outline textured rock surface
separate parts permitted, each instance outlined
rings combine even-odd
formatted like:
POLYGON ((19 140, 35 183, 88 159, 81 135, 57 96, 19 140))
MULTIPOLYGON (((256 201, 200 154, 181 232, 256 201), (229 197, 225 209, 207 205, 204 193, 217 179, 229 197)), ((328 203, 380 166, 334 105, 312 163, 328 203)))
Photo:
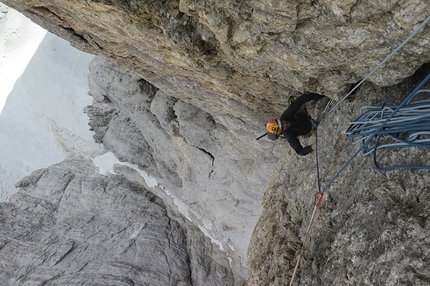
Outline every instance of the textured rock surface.
POLYGON ((233 278, 226 256, 213 249, 210 241, 202 232, 179 217, 175 217, 166 207, 160 199, 137 184, 117 175, 108 177, 97 174, 95 167, 89 160, 70 159, 56 165, 35 172, 18 183, 19 192, 12 196, 9 203, 1 203, 0 254, 0 279, 3 285, 189 285, 233 285, 233 278))
POLYGON ((207 231, 231 256, 238 273, 245 273, 246 254, 253 227, 261 213, 261 198, 268 185, 278 159, 272 152, 273 144, 259 143, 247 130, 247 126, 240 120, 232 118, 227 114, 220 114, 209 106, 205 111, 189 103, 173 98, 158 90, 144 80, 101 58, 96 58, 90 65, 90 93, 94 98, 94 104, 86 109, 90 119, 90 125, 95 132, 95 138, 109 150, 113 151, 120 160, 136 164, 156 178, 180 201, 186 204, 188 209, 185 214, 207 231))
MULTIPOLYGON (((67 39, 76 47, 102 56, 121 66, 98 59, 92 66, 91 91, 96 103, 87 110, 98 142, 102 142, 122 160, 137 164, 157 178, 185 204, 195 223, 220 242, 231 258, 236 277, 247 277, 244 260, 254 224, 261 212, 260 200, 266 190, 263 215, 255 230, 248 256, 251 269, 250 285, 282 285, 291 274, 296 252, 300 246, 310 211, 309 198, 315 189, 314 158, 308 156, 299 160, 283 143, 254 140, 263 132, 265 120, 284 111, 289 94, 306 91, 316 91, 337 99, 354 83, 361 79, 412 32, 430 13, 428 0, 355 1, 208 1, 27 1, 5 0, 7 4, 21 11, 51 31, 67 39)), ((426 283, 427 219, 425 202, 428 173, 396 171, 384 174, 375 173, 368 159, 358 157, 330 191, 311 244, 307 251, 298 280, 300 284, 379 284, 426 283), (417 200, 417 209, 412 211, 394 206, 410 205, 417 200), (380 221, 375 228, 367 222, 380 221), (384 190, 389 190, 391 197, 385 198, 384 190), (373 235, 381 230, 382 239, 373 235), (406 222, 415 227, 409 232, 406 222), (411 261, 411 269, 403 259, 411 261), (421 253, 416 247, 422 243, 421 253)), ((406 95, 395 89, 382 89, 368 83, 322 125, 320 154, 323 176, 329 178, 349 156, 353 148, 343 135, 347 121, 355 118, 361 105, 372 103, 380 104, 385 96, 402 98, 406 95)), ((379 86, 390 86, 409 76, 423 64, 430 61, 429 37, 430 30, 427 26, 398 54, 370 79, 379 86)), ((321 114, 325 101, 312 106, 312 114, 321 114)), ((427 152, 414 154, 426 160, 427 152)), ((410 91, 413 85, 401 88, 410 91)))
MULTIPOLYGON (((91 119, 90 124, 96 132, 96 137, 123 160, 137 164, 167 186, 170 192, 188 207, 186 216, 192 216, 194 223, 204 224, 209 235, 220 241, 233 260, 236 275, 242 278, 247 272, 242 267, 251 231, 261 210, 257 204, 263 194, 259 189, 268 189, 262 184, 271 183, 263 201, 264 210, 253 235, 248 259, 251 272, 250 285, 282 285, 288 282, 301 241, 310 211, 309 200, 316 187, 314 156, 298 157, 282 144, 269 144, 263 139, 268 154, 252 148, 255 141, 245 141, 239 136, 229 140, 229 145, 222 145, 218 138, 227 139, 224 125, 214 117, 192 105, 170 97, 157 90, 136 75, 132 75, 109 62, 98 58, 92 62, 90 86, 91 94, 95 99, 94 104, 87 111, 91 119), (231 160, 234 158, 256 160, 252 153, 261 159, 252 174, 260 174, 259 180, 254 180, 242 172, 245 166, 231 160), (229 149, 230 145, 241 146, 242 153, 237 155, 229 149), (225 181, 220 181, 221 174, 225 181)), ((366 226, 370 228, 360 242, 367 248, 375 243, 393 253, 385 262, 394 263, 403 254, 402 243, 392 248, 389 241, 403 235, 405 225, 388 234, 385 241, 374 241, 375 230, 385 229, 387 221, 398 218, 395 214, 388 214, 388 209, 396 204, 383 199, 387 188, 416 189, 416 194, 407 195, 421 202, 426 193, 425 184, 430 180, 426 171, 412 172, 375 173, 370 161, 359 157, 340 177, 335 202, 328 201, 325 208, 331 219, 318 218, 320 235, 303 261, 312 267, 312 274, 305 274, 299 279, 302 285, 324 283, 339 285, 346 283, 390 283, 389 279, 406 279, 412 283, 416 280, 402 277, 390 278, 380 276, 380 280, 368 281, 359 273, 366 264, 377 259, 368 253, 360 253, 361 244, 356 246, 353 253, 332 253, 341 246, 348 248, 353 244, 350 240, 345 244, 346 237, 355 241, 355 236, 366 226), (346 279, 336 276, 337 268, 326 273, 315 264, 328 265, 327 259, 338 262, 351 272, 354 277, 346 279), (359 199, 366 201, 378 201, 373 208, 384 213, 363 209, 359 199), (420 173, 408 187, 401 183, 415 173, 420 173), (361 260, 363 265, 347 265, 343 259, 361 260), (350 200, 351 185, 355 191, 357 198, 350 200), (376 224, 374 215, 379 219, 376 224), (363 216, 372 213, 368 218, 363 216)), ((340 110, 334 113, 322 125, 320 155, 323 159, 320 167, 331 176, 348 158, 354 148, 343 135, 348 123, 358 115, 359 106, 370 104, 381 104, 384 98, 400 100, 406 96, 429 70, 427 65, 416 76, 401 85, 383 89, 367 84, 340 106, 340 110)), ((327 99, 307 106, 315 117, 321 114, 327 99)), ((412 240, 425 243, 428 238, 425 229, 411 234, 412 240)), ((428 155, 426 149, 412 154, 414 159, 421 158, 425 162, 428 155)), ((416 217, 426 217, 425 206, 417 206, 416 217)), ((392 159, 401 160, 406 155, 393 153, 392 159)), ((416 254, 415 263, 423 263, 423 255, 416 254)), ((402 262, 394 273, 407 271, 401 268, 402 262)), ((409 201, 405 214, 411 213, 409 201)), ((394 193, 392 201, 400 200, 394 193)), ((331 190, 327 197, 332 199, 331 190)), ((407 215, 398 215, 403 219, 407 215)))
MULTIPOLYGON (((428 259, 430 252, 429 220, 430 200, 430 175, 428 170, 416 170, 412 171, 403 169, 385 172, 377 172, 372 163, 372 158, 358 155, 326 192, 324 204, 318 209, 308 240, 304 244, 305 248, 299 270, 293 285, 430 285, 430 263, 428 259)), ((318 189, 316 174, 315 157, 310 160, 298 160, 288 156, 278 171, 285 176, 273 181, 263 200, 264 209, 263 214, 256 226, 248 253, 249 265, 251 269, 249 285, 289 285, 290 281, 314 207, 311 204, 313 195, 318 189), (294 173, 290 172, 294 165, 294 173)), ((413 90, 419 80, 430 72, 428 66, 413 78, 397 86, 382 89, 370 84, 365 84, 354 96, 354 100, 345 101, 336 112, 328 116, 319 128, 319 159, 322 188, 358 147, 351 144, 344 134, 349 122, 357 118, 360 107, 366 105, 380 105, 385 98, 401 101, 413 90)), ((430 154, 426 149, 416 149, 410 150, 392 151, 380 154, 380 158, 389 158, 390 163, 413 163, 419 165, 428 165, 430 154)))
MULTIPOLYGON (((253 125, 264 123, 264 114, 272 112, 272 103, 281 103, 277 112, 282 110, 286 97, 293 91, 315 91, 338 99, 348 87, 362 78, 409 35, 430 13, 429 1, 423 0, 334 1, 260 1, 119 1, 115 0, 75 1, 6 0, 5 3, 22 12, 49 30, 67 39, 75 46, 85 51, 104 56, 119 65, 135 72, 168 94, 186 101, 198 101, 199 107, 215 105, 220 110, 253 125)), ((371 80, 381 85, 391 85, 410 75, 424 63, 430 60, 429 42, 430 28, 418 35, 371 80)))

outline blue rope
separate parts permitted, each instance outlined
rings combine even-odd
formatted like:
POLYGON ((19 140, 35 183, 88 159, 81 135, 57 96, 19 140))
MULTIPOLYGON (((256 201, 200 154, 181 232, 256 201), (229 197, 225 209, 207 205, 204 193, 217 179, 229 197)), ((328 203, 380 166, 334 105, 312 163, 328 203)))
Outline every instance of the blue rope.
MULTIPOLYGON (((411 101, 419 94, 424 93, 430 93, 430 89, 415 89, 413 93, 400 104, 386 100, 381 107, 370 106, 361 109, 361 114, 356 121, 350 123, 350 126, 347 132, 347 137, 355 143, 363 142, 363 156, 373 154, 373 161, 375 166, 378 170, 385 171, 398 168, 411 169, 430 169, 430 165, 395 165, 383 168, 377 163, 377 150, 397 148, 420 147, 430 147, 430 100, 411 101), (394 111, 392 107, 386 106, 387 102, 393 104, 398 107, 394 111), (380 144, 381 139, 388 143, 380 144), (369 145, 372 141, 372 146, 369 145), (368 111, 363 110, 368 109, 368 111)), ((426 79, 418 86, 421 88, 429 80, 430 76, 429 74, 426 79)))
POLYGON ((333 107, 324 115, 326 116, 335 110, 336 107, 341 103, 349 96, 360 86, 372 75, 386 62, 393 56, 422 29, 430 20, 430 16, 428 16, 414 31, 411 35, 407 38, 394 50, 378 65, 363 79, 347 94, 333 107))
MULTIPOLYGON (((365 136, 358 140, 358 142, 362 142, 362 145, 347 161, 336 173, 326 185, 322 191, 323 194, 330 186, 333 182, 351 162, 359 153, 367 147, 370 141, 376 137, 376 147, 382 135, 389 132, 385 129, 384 129, 387 124, 391 124, 390 120, 405 106, 409 104, 414 97, 419 93, 423 92, 422 88, 430 79, 430 73, 412 92, 405 100, 396 107, 393 111, 389 113, 385 110, 380 114, 383 115, 382 123, 374 126, 369 130, 365 136)), ((430 132, 430 121, 422 122, 420 120, 416 122, 419 130, 421 130, 417 132, 430 132)), ((404 119, 401 124, 405 123, 404 125, 402 129, 393 129, 396 133, 409 132, 413 126, 404 119)), ((370 122, 359 120, 357 126, 350 127, 350 128, 347 132, 354 135, 350 137, 355 137, 353 130, 364 124, 370 124, 370 122)), ((387 170, 402 167, 404 166, 394 166, 387 168, 380 168, 374 160, 375 165, 381 170, 387 170)), ((407 109, 412 106, 412 109, 418 108, 420 101, 415 103, 410 104, 407 109)), ((430 166, 409 166, 406 168, 430 168, 430 166)), ((370 117, 368 118, 376 118, 377 114, 364 113, 370 117)), ((423 146, 420 141, 417 141, 410 145, 417 144, 421 147, 423 146)), ((421 113, 430 114, 430 109, 428 108, 421 113)), ((430 142, 423 143, 425 147, 430 147, 430 142)), ((383 107, 387 103, 394 103, 391 101, 385 101, 383 107)), ((412 136, 418 138, 420 133, 419 133, 412 136)), ((372 148, 375 155, 377 148, 372 148)), ((396 137, 398 136, 391 134, 391 136, 396 137)), ((364 130, 360 127, 359 131, 364 130)), ((358 118, 361 118, 365 115, 362 115, 358 118)), ((421 105, 426 107, 426 104, 421 105)), ((396 146, 390 146, 394 148, 396 146)))
MULTIPOLYGON (((402 107, 411 101, 415 94, 419 92, 420 90, 429 79, 430 75, 428 75, 424 81, 417 86, 411 94, 407 97, 405 101, 401 104, 387 117, 383 116, 383 120, 386 120, 378 127, 376 127, 376 130, 371 130, 369 136, 361 138, 362 145, 351 157, 338 171, 331 179, 321 192, 324 193, 330 186, 333 182, 351 162, 361 151, 365 149, 370 141, 391 119, 398 111, 402 107)), ((428 16, 408 37, 379 64, 363 79, 333 107, 325 114, 321 120, 322 122, 327 116, 327 115, 334 111, 338 105, 344 101, 348 97, 372 75, 386 62, 392 57, 423 28, 430 20, 430 16, 428 16)), ((384 106, 388 103, 396 104, 394 101, 386 100, 383 105, 384 106)), ((370 118, 376 118, 377 114, 368 114, 365 116, 370 116, 370 118)), ((383 115, 387 113, 385 109, 382 113, 383 115)), ((379 144, 379 134, 376 140, 379 144)), ((319 180, 319 172, 318 175, 318 182, 319 180)), ((377 164, 375 165, 379 168, 377 164)))

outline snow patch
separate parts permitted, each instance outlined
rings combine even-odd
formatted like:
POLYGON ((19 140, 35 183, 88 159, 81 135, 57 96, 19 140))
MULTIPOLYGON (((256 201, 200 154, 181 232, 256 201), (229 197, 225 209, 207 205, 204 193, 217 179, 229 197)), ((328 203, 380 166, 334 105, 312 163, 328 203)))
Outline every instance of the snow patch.
POLYGON ((205 235, 206 236, 210 239, 212 243, 218 246, 221 251, 225 251, 223 246, 221 242, 215 239, 210 235, 208 231, 204 226, 199 224, 198 226, 199 228, 205 235))
POLYGON ((0 114, 3 109, 8 96, 12 90, 16 81, 22 74, 41 43, 47 32, 47 31, 34 24, 27 18, 18 12, 0 3, 0 12, 2 16, 0 19, 0 75, 1 80, 0 99, 0 114))
POLYGON ((115 164, 126 166, 133 169, 138 172, 145 181, 149 189, 150 188, 155 188, 158 184, 157 180, 144 171, 139 169, 138 165, 125 162, 120 162, 111 151, 104 154, 99 156, 98 156, 93 159, 94 164, 98 167, 100 174, 104 175, 111 174, 115 174, 114 167, 115 164))
MULTIPOLYGON (((172 199, 174 204, 179 212, 183 215, 191 222, 193 222, 191 215, 199 217, 197 213, 190 209, 189 206, 184 203, 176 197, 168 190, 158 184, 157 180, 144 171, 139 169, 138 165, 125 162, 120 162, 111 151, 92 159, 98 170, 101 175, 115 174, 114 165, 119 164, 133 169, 138 172, 145 181, 148 187, 152 189, 157 188, 161 189, 172 199)), ((225 251, 222 243, 214 238, 210 235, 209 230, 211 230, 213 225, 211 221, 203 218, 202 223, 204 224, 198 224, 199 229, 210 239, 212 243, 218 246, 220 250, 225 251)), ((234 250, 234 248, 230 246, 231 249, 234 250)))
POLYGON ((37 169, 44 168, 62 161, 70 155, 92 158, 105 152, 103 145, 94 143, 93 135, 88 126, 88 117, 83 111, 84 107, 92 103, 92 99, 88 94, 89 89, 87 82, 89 71, 88 66, 94 56, 75 49, 66 41, 50 33, 33 23, 26 17, 14 10, 0 3, 0 77, 1 81, 0 96, 0 128, 1 132, 0 141, 0 168, 0 201, 5 201, 16 192, 15 183, 37 169))

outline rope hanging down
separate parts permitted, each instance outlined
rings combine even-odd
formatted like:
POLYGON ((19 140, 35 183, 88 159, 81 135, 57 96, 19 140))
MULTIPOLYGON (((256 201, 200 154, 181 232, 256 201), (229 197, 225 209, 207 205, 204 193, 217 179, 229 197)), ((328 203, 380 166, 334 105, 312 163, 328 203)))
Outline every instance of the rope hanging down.
MULTIPOLYGON (((422 101, 411 103, 412 99, 418 94, 422 92, 430 92, 430 90, 422 90, 422 88, 430 79, 430 73, 412 92, 406 99, 391 112, 387 114, 379 124, 373 128, 369 128, 366 136, 356 141, 362 142, 362 145, 339 170, 331 179, 324 189, 314 194, 314 209, 303 241, 303 245, 298 256, 296 264, 289 285, 292 286, 300 261, 304 251, 304 244, 307 240, 314 220, 317 208, 321 203, 324 193, 341 173, 361 151, 365 150, 371 140, 379 133, 386 134, 385 130, 393 130, 393 127, 389 124, 391 119, 406 105, 410 105, 400 112, 400 114, 412 112, 407 108, 411 106, 413 113, 420 113, 420 117, 428 117, 430 116, 425 116, 418 111, 420 108, 415 105, 424 102, 422 101), (316 195, 320 195, 318 203, 316 203, 316 195)), ((421 139, 418 137, 429 135, 430 126, 428 121, 421 124, 426 130, 415 131, 409 136, 411 139, 418 140, 418 144, 422 145, 422 143, 430 147, 430 139, 421 139)), ((319 172, 317 146, 316 153, 318 189, 321 190, 319 172)), ((430 101, 425 101, 425 105, 420 106, 425 109, 430 108, 430 101)), ((407 119, 402 119, 400 123, 407 125, 407 119)), ((415 117, 419 126, 422 122, 419 119, 415 117)), ((349 129, 356 130, 361 127, 357 125, 356 128, 355 127, 349 129)), ((430 110, 421 112, 429 114, 430 110)), ((413 128, 409 124, 407 128, 411 129, 413 128)), ((318 135, 316 138, 316 144, 318 140, 318 135)), ((373 148, 375 153, 377 148, 373 148)), ((398 118, 393 119, 397 120, 398 118)))
MULTIPOLYGON (((324 193, 330 186, 333 182, 340 174, 351 162, 367 145, 372 138, 384 127, 387 123, 399 110, 405 104, 410 102, 417 93, 430 78, 430 73, 423 82, 417 86, 411 94, 405 99, 403 103, 398 106, 385 120, 378 128, 367 137, 362 139, 361 141, 364 141, 362 147, 357 150, 351 157, 332 178, 322 191, 321 190, 320 186, 319 169, 317 172, 319 192, 318 193, 321 199, 324 193)), ((321 121, 329 114, 335 110, 335 108, 349 96, 360 86, 387 61, 396 53, 430 21, 430 16, 428 16, 414 31, 409 37, 405 40, 377 66, 347 94, 334 106, 325 114, 321 121)), ((299 254, 289 285, 292 286, 304 249, 304 245, 303 245, 299 254)), ((310 232, 313 221, 315 216, 316 210, 319 205, 319 202, 318 205, 314 204, 314 209, 306 232, 305 237, 303 244, 305 243, 310 232)), ((318 156, 316 151, 317 163, 318 161, 318 156)))
MULTIPOLYGON (((314 209, 310 219, 308 227, 303 241, 304 241, 297 259, 297 262, 295 266, 289 286, 292 286, 298 267, 300 261, 304 251, 304 243, 306 242, 310 232, 315 216, 317 208, 318 207, 319 207, 322 202, 323 197, 323 193, 319 192, 318 192, 314 194, 314 209), (317 200, 317 196, 319 196, 318 202, 317 200)), ((321 186, 319 173, 318 152, 318 133, 316 133, 316 138, 315 143, 317 147, 315 151, 316 157, 317 177, 318 189, 321 190, 321 186)))

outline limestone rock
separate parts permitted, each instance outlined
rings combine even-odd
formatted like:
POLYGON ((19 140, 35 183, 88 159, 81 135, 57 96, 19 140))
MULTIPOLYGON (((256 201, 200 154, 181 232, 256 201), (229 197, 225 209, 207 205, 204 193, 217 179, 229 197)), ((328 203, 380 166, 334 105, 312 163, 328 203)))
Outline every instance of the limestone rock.
POLYGON ((172 214, 159 198, 138 185, 118 175, 104 176, 97 174, 95 167, 90 161, 71 158, 61 163, 35 172, 18 183, 19 192, 13 195, 8 203, 1 203, 0 254, 2 258, 0 277, 3 285, 176 285, 234 285, 233 277, 226 257, 211 246, 210 240, 199 230, 183 219, 172 214))
MULTIPOLYGON (((412 33, 415 28, 430 14, 430 7, 427 0, 337 1, 332 0, 316 1, 302 1, 292 0, 280 2, 272 0, 260 1, 211 1, 177 0, 160 2, 142 1, 78 1, 4 0, 6 4, 22 12, 52 32, 68 40, 75 46, 85 51, 100 55, 139 75, 169 95, 185 100, 202 99, 208 104, 215 101, 235 117, 247 115, 245 121, 260 120, 259 113, 269 113, 271 108, 265 106, 274 102, 285 104, 284 98, 292 93, 310 91, 322 93, 337 99, 353 84, 361 79, 412 33), (234 106, 229 106, 228 101, 234 102, 234 106), (178 88, 178 82, 186 88, 178 88)), ((387 86, 397 83, 414 73, 422 64, 430 61, 429 40, 430 31, 428 27, 422 31, 376 74, 370 80, 378 85, 387 86)))
MULTIPOLYGON (((106 123, 92 128, 107 130, 101 142, 126 161, 133 162, 144 154, 152 157, 154 166, 137 163, 144 169, 158 175, 157 179, 168 187, 170 192, 189 207, 189 212, 205 227, 208 234, 220 242, 231 258, 236 277, 244 278, 248 274, 243 259, 247 257, 250 272, 249 285, 286 284, 291 276, 310 213, 310 199, 316 187, 314 156, 297 157, 279 141, 273 144, 266 140, 255 147, 255 140, 245 140, 238 128, 233 138, 227 130, 234 130, 225 118, 209 107, 205 110, 152 89, 150 84, 106 61, 99 58, 93 61, 91 67, 91 93, 95 99, 92 108, 106 108, 129 123, 118 126, 114 119, 106 120, 90 114, 91 122, 98 121, 106 123), (248 157, 253 160, 260 158, 250 178, 243 160, 248 157), (137 138, 140 146, 149 146, 143 153, 129 147, 137 138), (263 199, 263 212, 256 203, 262 199, 263 192, 257 190, 267 190, 263 199), (249 234, 261 214, 252 236, 249 234), (111 88, 105 83, 115 83, 115 88, 111 88), (271 153, 260 152, 264 148, 271 153), (221 144, 228 139, 229 145, 221 144), (249 197, 252 191, 255 197, 249 197)), ((363 236, 358 245, 339 253, 334 250, 354 245, 356 233, 367 226, 366 234, 375 233, 368 221, 375 221, 374 213, 379 220, 378 229, 383 229, 394 214, 384 215, 400 198, 395 197, 390 201, 380 204, 388 189, 400 190, 410 176, 415 177, 409 172, 396 171, 387 175, 375 173, 370 161, 365 158, 357 158, 327 195, 332 201, 327 202, 328 218, 318 217, 316 241, 312 241, 305 255, 299 280, 302 285, 327 281, 334 284, 355 283, 388 283, 392 278, 385 276, 368 281, 358 273, 362 268, 356 268, 355 261, 360 261, 363 265, 378 258, 360 252, 359 247, 377 244, 388 249, 386 263, 395 263, 391 258, 402 254, 403 241, 391 249, 388 242, 402 233, 404 228, 387 230, 385 241, 378 241, 372 236, 363 236), (354 277, 344 279, 333 274, 337 272, 340 264, 353 273, 354 277), (325 270, 320 266, 328 263, 333 260, 334 270, 325 270), (355 189, 353 201, 349 196, 351 185, 355 189), (354 263, 350 265, 343 261, 348 256, 354 263), (358 200, 366 201, 364 209, 358 200), (344 245, 345 236, 350 240, 344 245), (372 214, 368 219, 362 216, 372 214), (346 221, 345 216, 352 217, 346 221)), ((321 127, 319 155, 323 159, 321 164, 326 176, 332 175, 348 158, 354 147, 343 137, 348 122, 354 120, 361 105, 380 104, 384 98, 402 100, 414 87, 418 80, 428 73, 428 65, 413 78, 397 86, 382 89, 368 82, 355 94, 341 105, 339 110, 328 118, 321 127)), ((424 170, 408 187, 416 190, 417 194, 409 196, 419 197, 426 192, 422 185, 430 179, 424 170)), ((307 106, 311 114, 318 119, 328 99, 307 106)), ((426 241, 425 230, 418 230, 412 236, 412 240, 418 242, 426 241)), ((426 150, 414 154, 415 160, 426 160, 426 150)), ((421 217, 426 206, 418 206, 416 217, 421 217)), ((416 264, 421 266, 423 256, 416 254, 416 264)), ((399 216, 404 220, 410 219, 407 214, 410 210, 399 216)), ((406 270, 399 265, 392 265, 401 272, 406 270)))
MULTIPOLYGON (((319 190, 314 156, 309 160, 298 160, 293 157, 286 157, 278 172, 287 175, 274 179, 263 200, 263 214, 256 225, 249 248, 248 260, 251 271, 248 285, 289 285, 300 250, 304 247, 302 259, 293 285, 429 285, 430 277, 428 256, 430 252, 429 243, 429 187, 430 175, 428 170, 413 170, 401 169, 385 172, 376 172, 371 158, 358 155, 325 192, 323 205, 317 209, 308 239, 304 241, 313 210, 312 195, 319 190), (292 166, 295 172, 290 175, 292 166)), ((353 97, 343 102, 334 113, 327 116, 318 129, 318 151, 321 185, 322 189, 358 148, 349 141, 344 134, 349 122, 357 119, 361 106, 380 105, 385 98, 401 102, 429 72, 428 66, 401 84, 388 88, 379 88, 369 83, 364 84, 353 97)), ((427 148, 413 148, 409 150, 387 150, 377 157, 389 159, 388 163, 427 165, 430 158, 427 148)))
MULTIPOLYGON (((430 13, 429 0, 319 1, 195 1, 191 0, 155 1, 119 1, 115 0, 79 1, 3 0, 6 4, 24 13, 36 22, 71 42, 73 46, 106 58, 94 60, 90 82, 94 104, 87 109, 97 142, 101 142, 120 159, 137 165, 153 175, 186 206, 189 213, 204 231, 222 246, 230 257, 237 282, 248 275, 245 263, 253 228, 261 213, 248 253, 251 270, 249 283, 258 285, 283 284, 290 275, 310 211, 308 197, 315 189, 314 161, 310 155, 299 160, 284 144, 254 139, 263 133, 266 120, 278 116, 286 108, 288 96, 307 91, 319 92, 337 100, 354 84, 365 76, 406 38, 430 13), (263 210, 259 203, 264 193, 263 210)), ((422 172, 393 172, 386 175, 374 172, 365 159, 358 159, 330 192, 326 215, 319 217, 320 224, 311 246, 306 252, 299 280, 303 285, 324 281, 328 284, 382 283, 395 284, 394 280, 425 283, 427 264, 421 257, 428 252, 424 246, 421 252, 407 243, 405 236, 417 244, 427 245, 424 202, 412 213, 406 207, 396 213, 389 210, 404 201, 400 189, 408 190, 407 205, 417 198, 425 198, 425 185, 429 176, 422 172), (377 219, 383 218, 374 230, 369 223, 374 220, 364 216, 372 211, 377 219), (413 261, 414 269, 395 264, 404 257, 413 261), (394 197, 384 202, 377 202, 388 188, 394 197), (404 276, 391 276, 384 263, 391 266, 404 276), (391 240, 395 242, 394 247, 383 249, 380 245, 391 240), (395 223, 383 225, 386 219, 399 222, 399 228, 394 228, 395 223), (372 237, 376 230, 381 231, 382 240, 372 237), (370 260, 376 264, 372 269, 366 268, 370 260), (406 222, 412 224, 415 232, 407 229, 406 222), (364 247, 375 252, 360 252, 364 247), (363 184, 358 176, 367 178, 363 184), (376 271, 383 274, 376 278, 376 271)), ((343 136, 346 122, 355 118, 359 106, 371 103, 380 104, 384 96, 402 98, 397 89, 377 88, 399 83, 430 60, 429 38, 430 30, 427 26, 373 76, 368 84, 327 121, 319 138, 325 143, 319 148, 325 177, 329 177, 346 160, 352 148, 343 136)), ((324 100, 310 106, 313 116, 318 116, 328 101, 324 100)), ((417 160, 428 158, 425 152, 415 154, 417 160)))
POLYGON ((260 200, 273 175, 272 171, 279 160, 273 153, 273 144, 265 144, 255 140, 254 134, 250 134, 248 126, 241 120, 215 110, 216 106, 207 105, 204 110, 194 105, 167 95, 136 75, 132 74, 101 58, 96 58, 90 65, 90 93, 94 98, 94 104, 87 108, 91 128, 96 132, 95 138, 121 160, 136 164, 153 176, 177 199, 187 206, 189 215, 194 217, 193 222, 202 226, 210 236, 220 243, 231 258, 237 276, 246 279, 246 254, 253 227, 261 213, 260 200))

